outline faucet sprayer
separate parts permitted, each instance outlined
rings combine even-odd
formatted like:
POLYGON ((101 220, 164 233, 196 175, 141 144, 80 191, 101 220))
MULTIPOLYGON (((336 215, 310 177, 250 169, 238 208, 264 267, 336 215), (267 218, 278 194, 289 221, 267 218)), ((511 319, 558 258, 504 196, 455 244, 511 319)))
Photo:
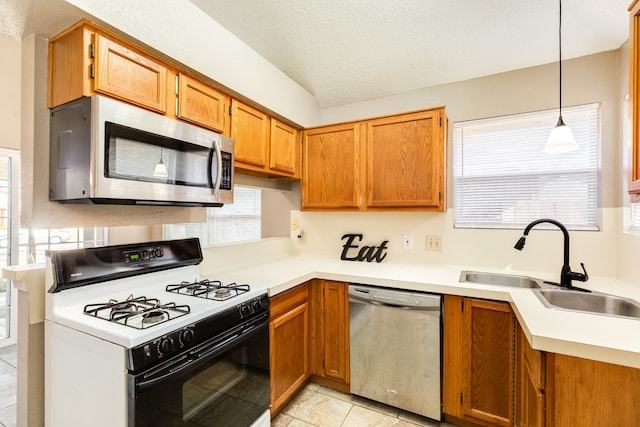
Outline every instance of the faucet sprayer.
POLYGON ((523 250, 526 240, 526 238, 533 227, 541 223, 549 223, 556 226, 562 231, 564 238, 564 253, 562 270, 561 271, 560 286, 572 289, 581 290, 587 290, 575 287, 572 284, 572 280, 582 281, 583 282, 587 281, 589 277, 583 263, 580 263, 584 273, 572 272, 569 265, 569 234, 565 226, 558 221, 552 219, 543 218, 534 221, 527 225, 524 230, 523 235, 513 247, 518 250, 523 250))

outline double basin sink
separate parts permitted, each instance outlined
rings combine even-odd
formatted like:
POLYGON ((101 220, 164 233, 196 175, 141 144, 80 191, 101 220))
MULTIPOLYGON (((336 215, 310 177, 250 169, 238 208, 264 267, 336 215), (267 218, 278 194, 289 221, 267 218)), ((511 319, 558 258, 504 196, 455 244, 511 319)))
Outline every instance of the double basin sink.
POLYGON ((505 274, 470 271, 461 271, 460 282, 467 282, 479 284, 504 286, 509 287, 532 289, 534 293, 547 308, 587 313, 640 319, 640 303, 632 299, 602 293, 562 288, 557 284, 530 277, 505 274))

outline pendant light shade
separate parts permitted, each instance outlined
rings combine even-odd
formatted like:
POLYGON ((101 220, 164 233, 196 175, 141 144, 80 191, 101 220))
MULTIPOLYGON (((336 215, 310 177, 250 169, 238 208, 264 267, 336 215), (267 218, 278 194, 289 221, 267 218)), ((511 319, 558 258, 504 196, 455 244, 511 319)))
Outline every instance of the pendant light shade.
POLYGON ((571 129, 564 122, 562 116, 562 44, 561 40, 562 30, 562 0, 559 0, 559 118, 556 125, 550 134, 547 142, 543 149, 544 152, 551 153, 560 153, 574 151, 579 147, 575 140, 571 129))
POLYGON ((168 171, 166 166, 163 161, 162 148, 161 149, 161 154, 159 162, 157 163, 153 172, 153 176, 159 178, 167 178, 168 176, 168 171))
POLYGON ((572 131, 570 127, 566 126, 561 116, 560 116, 557 125, 552 130, 545 146, 544 145, 543 151, 549 153, 560 153, 573 151, 577 149, 578 145, 575 140, 572 131))

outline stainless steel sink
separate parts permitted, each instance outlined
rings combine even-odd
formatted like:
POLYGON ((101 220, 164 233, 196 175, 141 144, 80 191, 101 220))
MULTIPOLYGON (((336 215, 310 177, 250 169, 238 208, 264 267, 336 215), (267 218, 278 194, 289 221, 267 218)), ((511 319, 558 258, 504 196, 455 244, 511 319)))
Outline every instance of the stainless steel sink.
POLYGON ((607 294, 595 293, 586 293, 577 291, 554 289, 537 289, 533 291, 546 307, 574 311, 596 314, 634 318, 640 318, 640 303, 632 299, 607 294))
POLYGON ((542 280, 524 276, 504 274, 472 271, 462 271, 459 281, 462 282, 468 282, 480 284, 504 286, 510 287, 538 289, 542 287, 542 280))

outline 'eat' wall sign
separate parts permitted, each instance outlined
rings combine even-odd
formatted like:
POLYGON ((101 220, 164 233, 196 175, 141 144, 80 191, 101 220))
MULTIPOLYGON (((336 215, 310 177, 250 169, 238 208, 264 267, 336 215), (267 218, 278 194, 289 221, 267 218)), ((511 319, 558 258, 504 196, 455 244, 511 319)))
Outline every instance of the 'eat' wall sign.
POLYGON ((346 234, 342 236, 341 240, 347 240, 343 247, 341 256, 341 260, 352 261, 365 261, 370 262, 375 261, 379 263, 387 256, 386 252, 388 240, 383 241, 379 246, 365 246, 359 247, 359 245, 353 242, 357 239, 358 243, 362 240, 363 236, 362 234, 346 234))

